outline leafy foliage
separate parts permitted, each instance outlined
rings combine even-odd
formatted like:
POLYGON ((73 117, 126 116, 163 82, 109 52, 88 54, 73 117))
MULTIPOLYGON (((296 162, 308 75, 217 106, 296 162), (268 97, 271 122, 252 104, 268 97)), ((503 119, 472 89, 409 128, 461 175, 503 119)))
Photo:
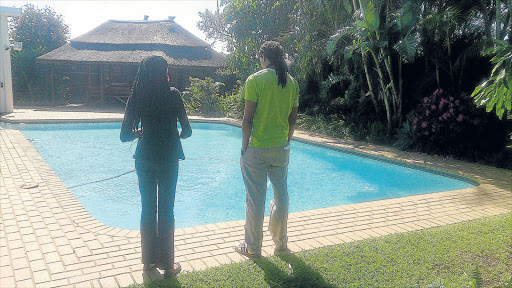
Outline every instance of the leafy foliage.
MULTIPOLYGON (((421 144, 416 137, 406 139, 402 136, 412 134, 412 119, 403 120, 422 100, 422 96, 444 86, 449 95, 461 95, 462 91, 472 91, 484 75, 488 76, 491 70, 483 53, 491 39, 512 39, 511 21, 512 17, 511 1, 463 1, 441 0, 430 1, 394 0, 377 1, 373 0, 319 0, 263 1, 223 0, 219 10, 201 12, 201 21, 198 26, 209 38, 226 43, 226 50, 230 52, 228 66, 223 73, 232 75, 241 81, 260 67, 256 55, 260 44, 266 40, 277 40, 284 46, 289 62, 289 71, 298 81, 301 88, 300 109, 308 123, 310 119, 321 119, 332 122, 333 126, 343 125, 343 135, 357 140, 385 142, 398 133, 400 139, 408 140, 401 145, 417 150, 446 154, 452 153, 461 154, 471 150, 473 155, 486 145, 484 128, 478 128, 476 135, 466 135, 469 142, 457 148, 448 145, 447 151, 438 151, 443 148, 421 144), (400 129, 403 123, 410 123, 409 128, 400 129)), ((506 79, 512 73, 495 70, 495 80, 506 79)), ((502 135, 501 128, 492 129, 499 139, 502 135)), ((220 99, 238 101, 237 97, 222 97, 220 99)), ((504 67, 510 61, 504 60, 500 65, 504 67)), ((325 131, 331 131, 329 126, 327 121, 325 131)), ((488 147, 484 151, 490 151, 495 149, 488 147)), ((506 111, 506 102, 501 102, 506 111)), ((497 121, 496 127, 503 127, 497 121)), ((501 146, 502 139, 495 146, 501 146)))
POLYGON ((469 96, 463 93, 457 97, 452 96, 442 89, 438 89, 428 97, 424 97, 421 104, 409 114, 410 124, 406 124, 398 136, 397 146, 404 148, 416 147, 420 151, 440 154, 463 155, 467 156, 481 154, 495 153, 501 151, 506 143, 506 128, 495 116, 479 109, 469 96))
MULTIPOLYGON (((355 22, 349 26, 339 29, 336 34, 332 36, 326 47, 327 52, 332 56, 334 60, 355 62, 354 65, 361 65, 364 69, 364 89, 368 91, 377 112, 383 107, 386 113, 388 133, 392 133, 399 124, 402 112, 402 87, 396 80, 393 66, 401 66, 403 62, 411 62, 415 59, 417 45, 415 28, 418 20, 417 6, 406 0, 401 7, 389 7, 378 1, 374 1, 360 1, 360 6, 356 13, 355 22), (361 57, 353 57, 356 52, 361 57), (393 58, 398 59, 397 63, 391 60, 393 58)), ((397 77, 401 81, 401 72, 397 77)))
POLYGON ((16 41, 23 42, 23 49, 36 49, 39 47, 44 47, 48 52, 63 45, 67 42, 69 31, 68 25, 64 23, 62 15, 58 14, 51 8, 47 6, 41 9, 36 7, 32 4, 27 4, 22 7, 22 16, 14 17, 10 31, 11 37, 16 41))
POLYGON ((25 48, 20 51, 11 51, 11 62, 13 78, 14 93, 16 96, 14 100, 21 101, 24 95, 31 100, 42 100, 43 87, 41 81, 42 68, 37 63, 37 57, 45 53, 46 49, 40 46, 35 48, 25 48))
POLYGON ((472 276, 471 287, 474 288, 478 288, 483 287, 483 283, 482 274, 477 265, 473 271, 472 276))
MULTIPOLYGON (((37 63, 37 58, 43 54, 65 44, 68 39, 69 30, 67 24, 64 23, 62 15, 58 14, 50 7, 38 8, 31 4, 28 4, 22 7, 22 15, 14 18, 9 28, 9 32, 12 39, 23 43, 23 49, 20 51, 11 51, 13 76, 14 98, 14 102, 39 102, 48 103, 47 95, 43 95, 44 87, 44 82, 43 78, 47 71, 37 63)), ((67 96, 68 90, 66 86, 66 79, 56 79, 59 95, 64 101, 67 96)))
POLYGON ((206 34, 208 39, 216 39, 224 42, 226 50, 230 53, 227 59, 227 64, 228 68, 238 75, 240 79, 244 79, 251 74, 259 67, 257 53, 261 44, 266 40, 283 40, 281 36, 287 34, 292 28, 289 15, 293 15, 294 1, 287 2, 275 0, 264 1, 254 0, 245 1, 243 0, 226 0, 221 3, 223 7, 222 12, 216 11, 217 12, 206 11, 200 14, 201 19, 197 26, 206 34))
POLYGON ((496 41, 497 47, 490 49, 485 53, 488 55, 496 55, 490 60, 494 67, 488 80, 476 87, 472 94, 478 104, 486 107, 487 112, 491 111, 495 108, 496 113, 501 120, 504 114, 508 114, 508 118, 512 118, 511 109, 512 111, 512 44, 501 41, 496 41))
POLYGON ((220 106, 220 112, 225 116, 240 119, 242 118, 244 113, 245 100, 240 96, 241 84, 240 80, 233 89, 225 91, 225 93, 221 95, 219 106, 220 106))
POLYGON ((224 84, 214 82, 216 81, 209 77, 202 79, 190 77, 190 85, 187 89, 183 94, 185 108, 189 111, 194 113, 198 113, 206 115, 218 115, 220 109, 219 107, 220 103, 219 86, 224 84))
POLYGON ((348 132, 342 120, 333 115, 328 117, 322 115, 314 116, 310 116, 306 114, 300 114, 297 120, 297 127, 300 129, 331 136, 336 137, 342 139, 349 138, 348 132))

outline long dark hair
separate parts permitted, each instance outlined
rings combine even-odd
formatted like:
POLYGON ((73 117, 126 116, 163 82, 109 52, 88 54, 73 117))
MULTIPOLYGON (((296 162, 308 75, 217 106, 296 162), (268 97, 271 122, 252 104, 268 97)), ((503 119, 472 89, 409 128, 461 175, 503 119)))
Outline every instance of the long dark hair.
POLYGON ((264 55, 276 68, 276 73, 278 77, 278 85, 280 85, 284 88, 287 83, 287 75, 288 69, 287 65, 285 61, 283 48, 278 42, 272 41, 265 41, 261 46, 259 52, 260 55, 264 55))
POLYGON ((137 119, 158 120, 164 111, 160 111, 165 107, 164 102, 168 100, 169 89, 167 69, 168 68, 168 64, 164 58, 160 56, 151 56, 141 61, 135 79, 129 101, 133 101, 135 105, 136 117, 137 119))

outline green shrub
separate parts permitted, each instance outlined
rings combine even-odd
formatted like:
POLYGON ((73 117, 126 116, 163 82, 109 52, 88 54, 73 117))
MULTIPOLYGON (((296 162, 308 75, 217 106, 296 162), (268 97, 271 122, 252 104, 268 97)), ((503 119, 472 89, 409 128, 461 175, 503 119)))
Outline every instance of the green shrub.
POLYGON ((190 86, 183 92, 183 98, 185 107, 189 113, 196 113, 208 116, 218 116, 220 113, 220 102, 219 87, 222 83, 215 82, 212 78, 208 77, 201 79, 190 77, 190 86))
POLYGON ((225 116, 239 119, 243 118, 245 103, 240 94, 241 88, 241 82, 237 80, 237 83, 231 91, 226 91, 225 94, 220 97, 219 102, 219 108, 221 113, 225 116))
POLYGON ((310 131, 327 135, 342 139, 349 137, 349 133, 345 126, 343 121, 335 115, 327 116, 321 115, 312 116, 305 114, 299 114, 296 127, 299 129, 304 130, 310 131))
POLYGON ((29 48, 18 51, 11 51, 12 76, 14 99, 15 104, 26 103, 39 103, 43 104, 48 101, 45 96, 43 78, 44 72, 41 65, 37 63, 37 57, 45 53, 46 49, 42 47, 35 48, 29 48))

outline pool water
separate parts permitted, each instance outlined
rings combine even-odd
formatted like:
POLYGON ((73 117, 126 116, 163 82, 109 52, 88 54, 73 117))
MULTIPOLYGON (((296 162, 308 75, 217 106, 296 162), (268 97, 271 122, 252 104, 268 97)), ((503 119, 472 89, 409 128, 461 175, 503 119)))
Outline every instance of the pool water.
MULTIPOLYGON (((133 156, 137 142, 122 143, 119 139, 121 123, 31 124, 10 126, 21 131, 92 216, 109 226, 127 229, 139 229, 141 207, 136 172, 131 172, 134 168, 133 156)), ((290 212, 295 212, 362 202, 475 187, 467 182, 426 172, 293 141, 291 147, 288 184, 290 201, 290 212)), ((241 129, 230 125, 206 123, 192 123, 193 136, 182 141, 187 160, 180 161, 175 207, 176 228, 245 219, 245 191, 239 164, 241 140, 241 129)), ((267 194, 267 208, 273 196, 270 184, 267 194)))

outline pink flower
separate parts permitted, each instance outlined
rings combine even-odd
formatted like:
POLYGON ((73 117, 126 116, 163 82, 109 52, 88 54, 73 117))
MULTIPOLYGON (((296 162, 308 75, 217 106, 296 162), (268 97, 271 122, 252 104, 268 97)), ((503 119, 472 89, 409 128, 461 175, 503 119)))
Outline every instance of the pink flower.
POLYGON ((423 121, 425 122, 422 122, 421 126, 422 128, 426 128, 428 126, 427 122, 423 121))
POLYGON ((450 108, 450 113, 453 114, 453 108, 450 108))
POLYGON ((461 113, 457 118, 456 120, 459 122, 461 122, 463 119, 464 117, 461 113))
POLYGON ((426 110, 426 116, 428 116, 430 112, 429 110, 426 110))
POLYGON ((416 130, 417 126, 415 125, 413 125, 414 130, 416 130))
POLYGON ((450 101, 453 101, 454 99, 451 95, 449 98, 450 101))
POLYGON ((443 119, 447 119, 448 117, 448 116, 445 112, 442 116, 443 119))
POLYGON ((434 110, 436 109, 436 106, 435 105, 431 105, 431 109, 434 110))
POLYGON ((427 103, 428 99, 428 97, 424 97, 423 100, 424 103, 427 103))
POLYGON ((439 119, 441 121, 444 119, 440 116, 439 119))

